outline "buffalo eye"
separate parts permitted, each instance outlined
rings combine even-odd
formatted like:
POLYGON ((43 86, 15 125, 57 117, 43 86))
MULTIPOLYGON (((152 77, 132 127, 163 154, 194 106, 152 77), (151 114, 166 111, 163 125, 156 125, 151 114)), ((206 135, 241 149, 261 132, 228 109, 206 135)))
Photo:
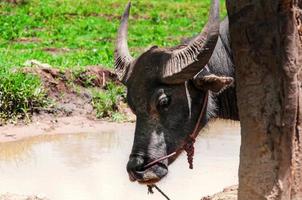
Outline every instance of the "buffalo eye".
POLYGON ((157 105, 159 109, 167 109, 168 105, 169 107, 170 101, 170 97, 166 96, 168 95, 163 94, 159 97, 158 102, 158 104, 157 105))

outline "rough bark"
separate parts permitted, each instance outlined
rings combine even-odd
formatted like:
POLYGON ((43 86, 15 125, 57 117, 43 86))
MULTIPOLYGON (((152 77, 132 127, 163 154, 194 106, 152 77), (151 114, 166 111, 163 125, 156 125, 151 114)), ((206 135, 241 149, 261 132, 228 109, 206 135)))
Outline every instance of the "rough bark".
POLYGON ((301 128, 302 118, 301 68, 302 62, 302 0, 227 0, 227 6, 230 23, 230 31, 236 69, 237 94, 242 136, 240 159, 238 200, 302 200, 302 132, 301 128))

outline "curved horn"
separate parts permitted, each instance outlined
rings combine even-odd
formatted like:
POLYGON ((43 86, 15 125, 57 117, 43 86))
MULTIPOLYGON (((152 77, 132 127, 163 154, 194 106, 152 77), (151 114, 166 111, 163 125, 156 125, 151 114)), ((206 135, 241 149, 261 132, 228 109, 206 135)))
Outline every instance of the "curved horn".
POLYGON ((116 46, 114 55, 115 59, 115 70, 118 76, 120 81, 124 83, 126 82, 126 78, 129 68, 130 65, 133 60, 129 52, 127 41, 128 23, 129 14, 131 5, 131 2, 129 2, 126 7, 124 13, 122 17, 120 26, 118 32, 118 34, 116 42, 116 46))
POLYGON ((218 39, 219 33, 219 27, 220 23, 219 14, 219 0, 212 0, 212 3, 208 22, 202 32, 185 46, 184 48, 174 50, 167 52, 168 58, 163 68, 162 75, 162 81, 171 84, 175 84, 182 83, 187 80, 193 77, 207 64, 215 48, 218 39))

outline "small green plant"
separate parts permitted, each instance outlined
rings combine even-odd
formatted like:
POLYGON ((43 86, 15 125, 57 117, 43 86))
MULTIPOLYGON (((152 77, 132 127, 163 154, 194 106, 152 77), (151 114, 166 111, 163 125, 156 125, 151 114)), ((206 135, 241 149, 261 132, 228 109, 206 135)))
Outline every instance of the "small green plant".
POLYGON ((47 100, 45 92, 42 88, 43 88, 41 82, 39 78, 33 75, 27 74, 20 72, 12 72, 5 68, 0 68, 0 118, 6 120, 13 120, 22 118, 26 117, 29 118, 29 115, 39 108, 43 107, 47 104, 47 100))
POLYGON ((74 80, 72 81, 76 80, 80 81, 83 86, 86 87, 94 87, 95 85, 94 80, 98 79, 97 78, 96 75, 90 74, 87 73, 87 71, 84 67, 80 67, 76 69, 75 69, 72 71, 73 77, 74 80))
POLYGON ((115 112, 111 115, 113 116, 111 117, 113 121, 118 122, 122 122, 127 120, 127 118, 123 113, 115 112))
POLYGON ((120 115, 117 115, 118 109, 118 104, 124 97, 125 99, 125 91, 124 87, 116 85, 115 84, 110 82, 111 83, 108 83, 105 90, 101 91, 93 91, 92 105, 96 111, 96 116, 99 118, 104 118, 113 117, 114 122, 115 121, 120 121, 124 118, 120 115))

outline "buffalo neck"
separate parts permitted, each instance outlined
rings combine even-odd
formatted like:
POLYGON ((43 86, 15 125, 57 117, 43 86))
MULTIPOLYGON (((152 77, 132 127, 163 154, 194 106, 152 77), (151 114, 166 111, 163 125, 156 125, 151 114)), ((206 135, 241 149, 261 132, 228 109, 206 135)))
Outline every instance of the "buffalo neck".
POLYGON ((239 120, 239 114, 237 106, 236 89, 235 87, 231 87, 222 92, 223 93, 213 95, 213 99, 216 105, 215 114, 217 118, 227 119, 234 120, 239 120))
MULTIPOLYGON (((230 45, 229 33, 228 24, 228 18, 225 18, 221 23, 220 30, 220 34, 215 49, 211 58, 208 64, 209 70, 214 74, 220 76, 227 76, 235 78, 235 67, 231 50, 230 45)), ((215 105, 215 116, 218 118, 228 119, 235 120, 239 120, 239 115, 237 106, 236 87, 236 81, 234 85, 228 88, 222 92, 218 94, 212 94, 212 100, 215 105)))

